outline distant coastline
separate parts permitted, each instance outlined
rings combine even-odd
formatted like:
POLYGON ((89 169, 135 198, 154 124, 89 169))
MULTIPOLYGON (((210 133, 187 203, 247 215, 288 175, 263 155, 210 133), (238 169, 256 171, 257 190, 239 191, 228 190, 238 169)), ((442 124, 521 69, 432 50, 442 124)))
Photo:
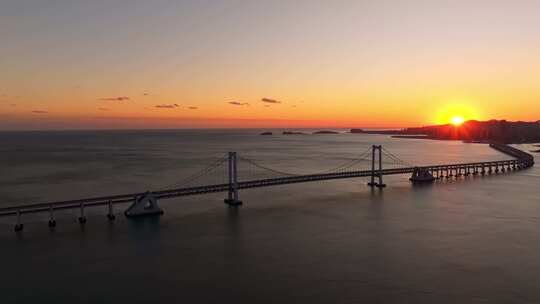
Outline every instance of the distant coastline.
POLYGON ((527 143, 536 143, 540 142, 540 122, 521 122, 523 121, 513 122, 502 120, 478 121, 471 120, 457 126, 450 124, 390 130, 373 130, 351 129, 351 133, 372 134, 391 135, 396 138, 417 139, 452 140, 460 140, 468 142, 482 143, 489 142, 496 142, 508 144, 527 143))
MULTIPOLYGON (((331 134, 341 134, 342 132, 327 130, 320 130, 318 131, 309 132, 299 131, 283 131, 282 130, 281 135, 312 135, 331 134)), ((266 131, 259 134, 268 136, 269 135, 273 135, 274 133, 270 131, 266 131)))

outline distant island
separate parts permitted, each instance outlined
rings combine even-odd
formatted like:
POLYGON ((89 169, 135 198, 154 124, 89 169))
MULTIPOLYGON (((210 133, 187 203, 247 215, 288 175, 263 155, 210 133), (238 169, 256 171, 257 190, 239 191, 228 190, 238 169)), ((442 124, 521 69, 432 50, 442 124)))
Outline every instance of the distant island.
POLYGON ((302 132, 290 131, 285 131, 281 133, 284 135, 301 135, 306 134, 302 132))
POLYGON ((355 129, 354 128, 350 130, 351 133, 355 133, 372 134, 392 135, 395 135, 404 134, 403 132, 407 129, 389 130, 373 130, 355 129))
POLYGON ((323 131, 318 131, 312 133, 314 134, 338 134, 340 133, 335 131, 321 130, 323 131))
MULTIPOLYGON (((310 133, 306 133, 297 131, 284 131, 283 130, 282 135, 303 135, 308 134, 310 133)), ((335 131, 326 130, 322 130, 320 131, 316 131, 310 134, 340 134, 339 132, 335 131)), ((267 131, 263 132, 258 135, 273 135, 273 132, 267 131)))
POLYGON ((479 121, 471 120, 458 125, 449 124, 418 127, 395 130, 373 130, 351 129, 351 133, 376 134, 392 135, 399 138, 431 139, 444 140, 460 140, 474 142, 497 142, 509 144, 516 143, 535 143, 540 142, 540 122, 524 122, 520 121, 516 122, 512 122, 504 120, 499 120, 479 121))

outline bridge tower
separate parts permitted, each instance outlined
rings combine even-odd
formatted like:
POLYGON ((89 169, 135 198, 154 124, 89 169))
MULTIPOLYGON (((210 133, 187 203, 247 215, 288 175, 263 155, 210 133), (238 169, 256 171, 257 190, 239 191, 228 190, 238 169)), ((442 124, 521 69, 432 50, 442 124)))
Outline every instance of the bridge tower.
POLYGON ((372 157, 371 180, 368 184, 368 186, 382 188, 387 186, 383 183, 383 179, 381 171, 382 169, 382 145, 373 145, 372 148, 372 157), (378 156, 378 169, 374 168, 376 167, 376 156, 378 156), (374 181, 377 176, 378 180, 378 183, 374 181))
POLYGON ((242 201, 239 200, 238 191, 238 179, 237 160, 237 156, 236 152, 228 152, 228 180, 229 184, 228 193, 228 197, 223 201, 230 206, 238 206, 242 205, 242 201))

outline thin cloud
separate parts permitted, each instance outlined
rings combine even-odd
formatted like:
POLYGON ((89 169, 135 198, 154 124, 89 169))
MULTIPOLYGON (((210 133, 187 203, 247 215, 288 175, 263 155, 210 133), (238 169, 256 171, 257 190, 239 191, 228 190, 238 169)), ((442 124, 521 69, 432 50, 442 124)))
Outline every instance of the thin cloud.
POLYGON ((193 110, 199 109, 197 108, 199 107, 191 106, 189 107, 188 108, 188 109, 193 110))
POLYGON ((109 101, 126 101, 130 100, 130 98, 126 96, 120 96, 118 97, 109 97, 101 98, 98 100, 109 101))
POLYGON ((273 99, 267 98, 262 98, 261 101, 267 103, 276 104, 280 104, 281 102, 281 101, 273 99))
POLYGON ((244 103, 235 101, 229 102, 230 105, 241 106, 249 106, 249 103, 245 102, 244 103))
POLYGON ((99 108, 98 109, 98 110, 103 111, 110 111, 108 110, 110 109, 101 107, 99 108))
POLYGON ((156 108, 166 108, 168 109, 177 108, 180 106, 177 104, 162 104, 158 105, 155 105, 156 108))
POLYGON ((40 110, 33 110, 32 113, 37 114, 46 114, 50 113, 48 111, 40 110))

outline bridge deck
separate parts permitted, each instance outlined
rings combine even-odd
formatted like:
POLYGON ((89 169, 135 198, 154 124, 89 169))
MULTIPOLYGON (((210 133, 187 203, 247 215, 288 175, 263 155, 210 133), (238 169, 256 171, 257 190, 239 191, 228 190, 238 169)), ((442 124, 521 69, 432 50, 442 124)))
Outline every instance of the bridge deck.
MULTIPOLYGON (((481 168, 501 166, 519 166, 519 168, 526 168, 534 165, 534 159, 532 155, 522 151, 506 145, 490 144, 491 147, 515 158, 509 160, 478 162, 445 164, 441 164, 416 167, 409 167, 392 169, 339 172, 321 174, 303 175, 266 179, 243 181, 238 181, 238 189, 245 189, 306 182, 363 177, 367 177, 373 174, 380 175, 411 174, 415 169, 422 168, 434 172, 441 170, 450 170, 470 168, 481 168)), ((71 200, 12 206, 0 208, 0 216, 14 215, 18 213, 32 213, 49 211, 51 208, 55 210, 79 208, 83 203, 84 207, 100 206, 133 202, 138 197, 145 194, 145 192, 133 193, 71 200)), ((231 185, 227 184, 214 184, 202 186, 172 189, 152 192, 157 199, 165 199, 186 196, 229 191, 231 185)))

